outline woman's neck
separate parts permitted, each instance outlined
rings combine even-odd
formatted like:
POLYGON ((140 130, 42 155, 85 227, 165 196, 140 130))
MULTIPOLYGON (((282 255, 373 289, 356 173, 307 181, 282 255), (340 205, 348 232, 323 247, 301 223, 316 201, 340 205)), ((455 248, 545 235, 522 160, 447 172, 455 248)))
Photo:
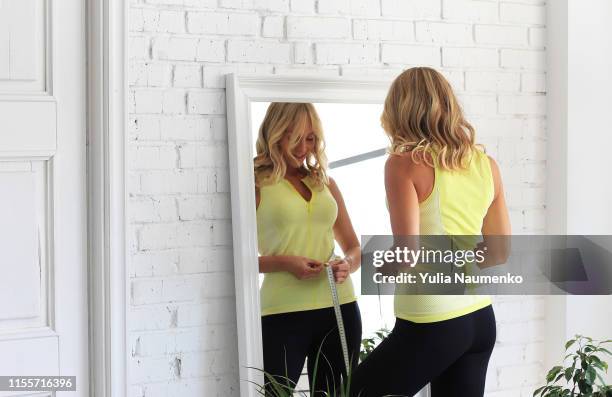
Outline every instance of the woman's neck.
POLYGON ((305 175, 304 170, 300 167, 287 167, 285 175, 287 176, 285 177, 300 177, 305 175))

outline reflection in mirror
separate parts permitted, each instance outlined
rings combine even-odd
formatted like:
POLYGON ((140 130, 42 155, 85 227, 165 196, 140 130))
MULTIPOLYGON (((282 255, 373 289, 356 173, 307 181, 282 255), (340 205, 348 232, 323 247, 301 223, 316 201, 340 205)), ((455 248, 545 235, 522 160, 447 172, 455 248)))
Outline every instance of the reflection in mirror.
MULTIPOLYGON (((341 374, 325 370, 325 361, 331 361, 333 368, 343 368, 339 334, 329 331, 337 329, 325 267, 320 265, 329 259, 331 250, 354 270, 343 282, 337 284, 352 366, 358 361, 359 352, 371 349, 373 345, 368 339, 378 340, 376 334, 392 329, 394 320, 392 296, 360 296, 359 248, 353 246, 358 245, 362 234, 391 234, 388 212, 385 205, 384 166, 388 141, 380 124, 382 104, 317 103, 313 104, 271 104, 267 102, 251 102, 253 148, 256 155, 255 166, 256 194, 264 359, 264 370, 281 382, 297 383, 296 390, 324 389, 330 384, 328 376, 336 380, 341 374), (330 176, 330 181, 319 186, 316 179, 301 172, 298 164, 311 164, 311 174, 317 174, 317 166, 328 164, 319 174, 330 176), (284 164, 275 175, 273 162, 284 164)), ((343 277, 341 271, 335 277, 343 277)))

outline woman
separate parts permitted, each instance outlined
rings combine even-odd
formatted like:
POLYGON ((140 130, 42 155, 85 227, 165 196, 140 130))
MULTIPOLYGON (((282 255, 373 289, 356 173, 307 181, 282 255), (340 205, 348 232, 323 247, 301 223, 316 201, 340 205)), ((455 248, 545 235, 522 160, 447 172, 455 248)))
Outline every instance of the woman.
MULTIPOLYGON (((360 245, 351 223, 341 194, 334 180, 327 176, 321 123, 313 105, 306 103, 272 103, 267 110, 256 144, 255 171, 259 261, 260 272, 265 274, 261 292, 264 371, 289 388, 293 388, 298 381, 307 356, 310 388, 322 396, 323 391, 339 389, 341 378, 346 379, 345 366, 325 268, 326 262, 332 267, 340 300, 352 364, 356 366, 361 339, 361 320, 350 276, 360 265, 360 245), (344 258, 332 260, 336 240, 344 252, 344 258)), ((271 389, 270 378, 266 377, 268 393, 271 389)))
MULTIPOLYGON (((430 68, 413 68, 405 71, 393 82, 385 102, 381 123, 391 142, 390 154, 385 166, 385 183, 392 230, 397 242, 401 236, 444 235, 451 237, 484 235, 485 241, 492 235, 509 235, 511 231, 499 169, 495 161, 482 152, 475 143, 475 130, 465 119, 459 104, 449 84, 440 73, 430 68)), ((397 321, 392 332, 353 373, 351 391, 363 397, 391 395, 412 396, 430 382, 432 397, 475 397, 483 395, 488 362, 496 339, 495 317, 489 297, 472 295, 401 295, 396 293, 394 308, 397 321)), ((408 237, 403 240, 412 246, 418 238, 408 237)), ((496 253, 502 257, 507 254, 503 247, 496 253)), ((488 266, 495 259, 488 255, 488 266)))

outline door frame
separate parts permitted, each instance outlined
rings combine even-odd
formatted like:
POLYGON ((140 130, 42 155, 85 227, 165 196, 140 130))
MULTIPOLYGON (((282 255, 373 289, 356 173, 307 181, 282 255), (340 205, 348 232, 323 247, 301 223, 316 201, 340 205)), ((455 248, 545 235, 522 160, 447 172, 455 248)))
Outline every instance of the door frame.
POLYGON ((88 247, 89 335, 90 363, 90 395, 96 397, 108 396, 123 397, 128 394, 127 313, 129 276, 126 261, 126 197, 125 154, 127 123, 127 15, 129 2, 121 0, 87 0, 88 94, 87 137, 88 247))

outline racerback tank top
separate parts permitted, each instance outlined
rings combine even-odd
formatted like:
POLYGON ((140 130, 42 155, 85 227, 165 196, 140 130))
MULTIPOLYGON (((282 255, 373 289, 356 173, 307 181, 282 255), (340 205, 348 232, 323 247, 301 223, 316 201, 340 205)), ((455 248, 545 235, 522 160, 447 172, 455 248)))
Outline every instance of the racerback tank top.
MULTIPOLYGON (((435 181, 431 194, 419 205, 420 219, 420 235, 474 236, 480 236, 483 221, 494 196, 494 186, 489 157, 480 150, 474 150, 467 169, 448 171, 434 166, 435 181)), ((478 310, 491 304, 490 296, 479 295, 407 295, 395 294, 394 309, 396 317, 413 322, 424 323, 442 321, 458 317, 478 310)))
MULTIPOLYGON (((337 215, 337 204, 327 186, 317 187, 310 176, 301 179, 312 192, 310 201, 306 201, 290 182, 284 178, 278 183, 260 187, 260 202, 256 212, 259 255, 263 256, 286 255, 302 256, 325 262, 329 260, 335 246, 333 230, 337 215)), ((333 306, 330 289, 324 268, 316 278, 300 280, 287 271, 265 273, 260 292, 262 316, 266 315, 317 309, 333 306)), ((337 284, 340 304, 348 303, 356 300, 352 282, 350 276, 341 284, 337 284)))

